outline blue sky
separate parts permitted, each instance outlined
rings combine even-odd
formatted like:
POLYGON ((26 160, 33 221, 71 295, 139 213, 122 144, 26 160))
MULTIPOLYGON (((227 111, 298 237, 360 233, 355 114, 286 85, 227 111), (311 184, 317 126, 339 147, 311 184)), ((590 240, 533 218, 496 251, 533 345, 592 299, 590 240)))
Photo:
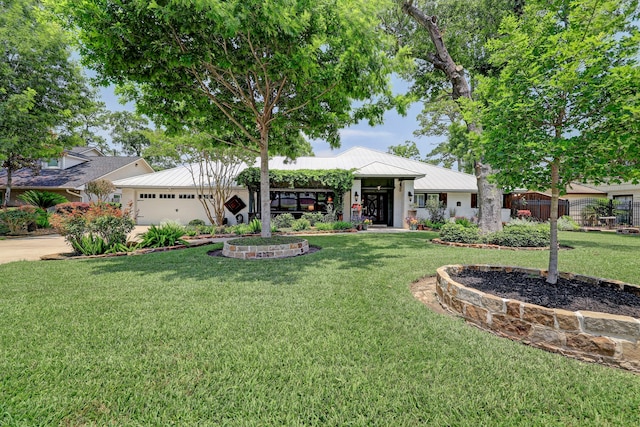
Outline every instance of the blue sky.
MULTIPOLYGON (((384 124, 373 127, 369 126, 366 122, 351 126, 341 131, 341 139, 342 143, 340 149, 332 150, 327 143, 320 141, 313 141, 312 146, 316 156, 333 156, 355 146, 362 146, 386 152, 389 146, 401 144, 408 140, 412 140, 416 142, 422 157, 434 148, 439 142, 443 141, 445 137, 414 137, 413 132, 418 128, 417 116, 421 110, 421 104, 413 104, 405 117, 401 116, 394 111, 388 111, 384 117, 384 124)), ((114 93, 114 87, 100 88, 100 95, 109 111, 134 110, 133 104, 121 105, 114 93)), ((406 91, 407 83, 393 78, 392 83, 395 92, 406 91)))

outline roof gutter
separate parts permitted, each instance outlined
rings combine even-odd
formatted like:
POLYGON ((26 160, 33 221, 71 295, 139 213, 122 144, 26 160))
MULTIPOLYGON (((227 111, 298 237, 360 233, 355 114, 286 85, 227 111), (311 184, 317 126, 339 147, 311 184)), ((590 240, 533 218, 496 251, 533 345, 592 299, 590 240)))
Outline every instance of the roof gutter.
POLYGON ((65 189, 66 193, 67 193, 76 197, 80 198, 81 201, 82 199, 82 195, 80 193, 76 193, 72 191, 69 189, 65 189))

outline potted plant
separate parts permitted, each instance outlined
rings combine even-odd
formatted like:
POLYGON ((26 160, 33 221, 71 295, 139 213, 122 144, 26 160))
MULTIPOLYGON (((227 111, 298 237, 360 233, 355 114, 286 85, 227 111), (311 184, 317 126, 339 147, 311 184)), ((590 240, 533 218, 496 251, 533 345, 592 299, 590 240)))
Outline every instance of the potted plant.
POLYGON ((412 216, 408 216, 410 217, 405 218, 405 220, 409 226, 410 229, 412 230, 416 230, 419 222, 417 218, 412 216))
POLYGON ((362 226, 363 230, 367 230, 369 225, 373 224, 372 223, 372 220, 367 218, 363 220, 362 226))

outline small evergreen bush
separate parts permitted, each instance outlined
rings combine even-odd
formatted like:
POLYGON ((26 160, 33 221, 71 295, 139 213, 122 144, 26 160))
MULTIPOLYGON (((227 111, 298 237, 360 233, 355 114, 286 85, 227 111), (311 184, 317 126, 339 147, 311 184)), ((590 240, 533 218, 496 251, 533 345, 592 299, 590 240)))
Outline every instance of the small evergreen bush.
POLYGON ((307 219, 301 218, 297 220, 295 220, 292 224, 292 229, 295 231, 299 231, 308 230, 311 226, 310 222, 307 219))
POLYGON ((476 225, 467 218, 465 217, 456 217, 454 220, 455 223, 461 225, 466 228, 475 227, 476 225))
POLYGON ((478 226, 466 227, 460 224, 454 222, 450 222, 443 225, 440 229, 440 236, 441 240, 449 242, 465 243, 470 244, 483 242, 482 240, 478 226))
POLYGON ((323 231, 334 230, 333 225, 332 223, 328 223, 320 222, 315 225, 316 230, 323 231))
POLYGON ((345 230, 352 229, 354 225, 350 222, 342 221, 335 221, 332 225, 333 229, 336 230, 345 230))
POLYGON ((486 243, 511 247, 544 247, 549 245, 550 239, 550 229, 548 224, 539 224, 535 226, 523 225, 506 225, 502 231, 499 231, 486 236, 486 243))
POLYGON ((310 225, 314 226, 318 223, 323 221, 324 214, 320 212, 306 212, 302 214, 302 219, 309 221, 310 225))
POLYGON ((205 221, 201 219, 194 219, 190 221, 189 221, 188 225, 194 227, 201 226, 205 226, 205 221))
POLYGON ((20 207, 0 210, 0 222, 8 229, 10 234, 15 234, 26 233, 30 228, 35 226, 38 216, 36 208, 32 206, 22 206, 20 207))
POLYGON ((285 214, 280 214, 276 216, 272 219, 272 223, 279 229, 286 228, 291 228, 292 224, 295 219, 292 214, 288 213, 283 213, 285 214))

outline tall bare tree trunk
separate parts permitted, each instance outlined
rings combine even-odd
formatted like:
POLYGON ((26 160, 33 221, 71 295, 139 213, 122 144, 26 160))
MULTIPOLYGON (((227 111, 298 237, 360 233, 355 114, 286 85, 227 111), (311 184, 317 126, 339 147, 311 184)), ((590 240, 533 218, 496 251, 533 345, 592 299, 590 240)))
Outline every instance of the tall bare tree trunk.
POLYGON ((261 214, 261 237, 267 238, 271 237, 271 218, 270 209, 271 205, 270 192, 269 165, 268 142, 268 129, 263 125, 260 130, 261 135, 260 152, 260 168, 261 172, 260 179, 260 192, 261 214))
MULTIPOLYGON (((442 34, 437 24, 437 16, 429 16, 413 5, 413 0, 406 0, 401 3, 403 12, 414 19, 419 25, 426 29, 437 53, 427 55, 427 60, 444 73, 452 86, 452 96, 455 101, 461 98, 472 99, 472 92, 464 74, 464 68, 455 62, 449 53, 442 38, 442 34)), ((501 206, 502 202, 502 192, 496 185, 489 182, 488 178, 493 172, 492 168, 483 162, 481 156, 475 163, 475 175, 478 183, 479 225, 482 232, 487 233, 502 230, 501 206)), ((476 123, 467 123, 467 127, 470 132, 481 134, 482 130, 476 123)))

